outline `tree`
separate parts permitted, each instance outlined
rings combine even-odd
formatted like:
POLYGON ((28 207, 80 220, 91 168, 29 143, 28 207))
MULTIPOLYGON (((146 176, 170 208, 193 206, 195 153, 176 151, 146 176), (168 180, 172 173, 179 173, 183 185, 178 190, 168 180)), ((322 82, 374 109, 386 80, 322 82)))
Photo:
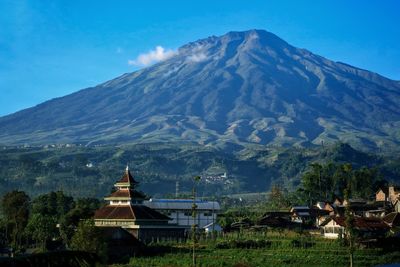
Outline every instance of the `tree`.
POLYGON ((352 188, 353 196, 356 197, 368 199, 374 197, 375 193, 379 188, 378 184, 381 178, 379 176, 378 170, 375 168, 368 168, 364 166, 360 169, 355 171, 354 174, 354 179, 352 184, 352 188))
POLYGON ((273 209, 280 209, 289 207, 290 205, 284 193, 279 186, 275 185, 273 185, 270 192, 269 192, 267 200, 269 206, 273 209))
POLYGON ((56 226, 57 222, 55 217, 50 215, 35 213, 29 219, 28 225, 27 225, 26 229, 27 234, 31 236, 33 240, 40 244, 41 251, 46 251, 46 246, 47 242, 53 238, 57 234, 57 230, 56 226))
POLYGON ((69 246, 72 237, 77 227, 80 220, 84 219, 88 219, 93 217, 94 213, 100 206, 100 200, 93 198, 84 198, 76 200, 74 208, 68 211, 65 215, 61 217, 59 221, 60 225, 60 233, 61 237, 66 245, 69 246))
POLYGON ((328 169, 324 166, 318 163, 312 163, 310 166, 310 170, 303 175, 302 180, 303 189, 305 194, 308 194, 308 204, 311 205, 317 201, 325 200, 330 194, 329 188, 328 186, 332 184, 331 177, 328 169))
POLYGON ((7 237, 11 239, 11 246, 16 250, 21 249, 21 242, 22 234, 27 224, 29 216, 29 210, 30 198, 25 192, 21 191, 13 191, 6 194, 3 198, 1 202, 1 206, 4 216, 6 225, 7 237))
POLYGON ((57 220, 58 220, 74 207, 74 201, 72 197, 64 195, 63 191, 58 191, 56 192, 51 192, 47 194, 41 195, 37 197, 33 200, 32 207, 32 212, 37 213, 44 214, 52 216, 56 216, 57 220))
POLYGON ((350 177, 352 171, 352 167, 351 164, 347 163, 346 164, 338 165, 334 174, 334 191, 336 195, 342 197, 344 196, 343 191, 347 188, 350 177))
POLYGON ((95 253, 101 258, 105 260, 107 255, 106 252, 106 244, 104 239, 99 228, 95 226, 93 220, 89 219, 89 220, 80 221, 76 231, 72 238, 71 243, 71 248, 75 250, 84 251, 88 252, 95 253))

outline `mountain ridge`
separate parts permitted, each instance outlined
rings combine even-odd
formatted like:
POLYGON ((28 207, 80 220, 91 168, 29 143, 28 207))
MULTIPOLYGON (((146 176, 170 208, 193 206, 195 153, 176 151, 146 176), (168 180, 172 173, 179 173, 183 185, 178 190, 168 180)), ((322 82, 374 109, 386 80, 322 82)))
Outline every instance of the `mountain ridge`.
POLYGON ((87 88, 66 96, 50 100, 31 108, 0 118, 0 143, 11 144, 81 143, 94 144, 137 142, 180 141, 214 145, 229 143, 244 145, 309 146, 340 141, 351 143, 355 147, 373 150, 399 147, 400 130, 396 130, 400 124, 400 83, 377 74, 351 66, 345 63, 331 61, 307 50, 294 47, 274 34, 261 30, 250 30, 243 32, 231 32, 219 37, 213 36, 183 45, 171 58, 135 72, 125 74, 96 86, 87 88))

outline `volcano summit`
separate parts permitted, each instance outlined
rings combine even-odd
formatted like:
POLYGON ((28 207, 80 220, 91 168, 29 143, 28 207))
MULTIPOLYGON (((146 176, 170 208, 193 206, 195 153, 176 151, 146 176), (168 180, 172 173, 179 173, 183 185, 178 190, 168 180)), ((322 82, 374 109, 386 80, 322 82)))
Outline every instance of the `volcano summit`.
POLYGON ((400 147, 400 82, 391 80, 378 74, 327 59, 291 45, 273 34, 263 30, 251 30, 243 32, 231 32, 219 37, 214 36, 184 45, 171 57, 154 65, 135 72, 126 74, 97 86, 85 89, 72 94, 45 102, 37 106, 0 118, 0 143, 10 145, 27 143, 33 145, 55 143, 73 143, 96 144, 138 142, 190 142, 215 145, 230 143, 241 145, 252 144, 282 146, 298 145, 307 146, 340 141, 347 142, 356 147, 373 150, 400 147))

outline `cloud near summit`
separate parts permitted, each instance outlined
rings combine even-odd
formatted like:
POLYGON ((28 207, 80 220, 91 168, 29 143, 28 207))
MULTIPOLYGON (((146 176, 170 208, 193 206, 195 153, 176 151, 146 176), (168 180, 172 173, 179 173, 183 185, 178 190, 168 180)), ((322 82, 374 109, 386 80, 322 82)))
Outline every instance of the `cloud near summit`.
POLYGON ((128 64, 130 65, 139 66, 147 66, 167 59, 177 54, 177 52, 173 50, 169 49, 166 49, 161 46, 157 46, 154 50, 151 50, 146 53, 143 53, 138 56, 135 60, 128 60, 128 64))

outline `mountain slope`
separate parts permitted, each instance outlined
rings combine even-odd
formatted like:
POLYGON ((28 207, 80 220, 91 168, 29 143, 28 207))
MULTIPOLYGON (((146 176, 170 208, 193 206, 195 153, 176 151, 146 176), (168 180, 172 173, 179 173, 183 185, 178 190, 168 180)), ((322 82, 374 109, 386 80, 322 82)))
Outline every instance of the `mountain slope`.
POLYGON ((211 37, 187 44, 179 49, 176 55, 160 63, 133 73, 126 74, 98 86, 82 90, 73 94, 48 101, 35 107, 0 118, 0 144, 33 144, 78 142, 91 144, 133 142, 184 141, 206 144, 217 144, 227 142, 239 144, 308 145, 339 141, 350 142, 354 147, 374 149, 397 148, 400 142, 400 83, 374 73, 320 57, 306 50, 294 47, 271 33, 259 29, 243 32, 231 32, 220 37, 211 37))

